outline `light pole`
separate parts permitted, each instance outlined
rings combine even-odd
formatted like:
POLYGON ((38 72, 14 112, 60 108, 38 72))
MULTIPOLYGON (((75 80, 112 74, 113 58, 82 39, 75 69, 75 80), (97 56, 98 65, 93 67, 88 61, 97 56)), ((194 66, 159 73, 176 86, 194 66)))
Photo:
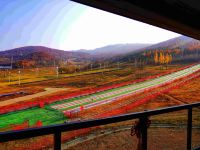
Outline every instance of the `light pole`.
POLYGON ((74 65, 75 71, 74 69, 74 73, 76 73, 76 69, 77 69, 76 65, 74 65))
POLYGON ((18 70, 18 85, 21 85, 21 72, 22 71, 18 70))
POLYGON ((9 85, 10 83, 10 76, 11 72, 9 72, 9 77, 8 75, 9 79, 9 85))
POLYGON ((40 69, 36 68, 36 76, 40 75, 39 74, 39 70, 40 69))
POLYGON ((57 65, 56 69, 57 79, 59 75, 59 67, 57 65))
POLYGON ((92 64, 90 64, 91 69, 92 71, 92 64))

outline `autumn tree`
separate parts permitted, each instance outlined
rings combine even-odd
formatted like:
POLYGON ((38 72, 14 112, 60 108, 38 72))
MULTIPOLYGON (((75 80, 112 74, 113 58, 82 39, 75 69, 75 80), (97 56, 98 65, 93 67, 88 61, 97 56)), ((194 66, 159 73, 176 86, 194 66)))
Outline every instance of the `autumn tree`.
POLYGON ((161 51, 159 54, 159 62, 160 64, 164 64, 165 62, 165 57, 163 52, 161 51))
POLYGON ((155 64, 158 64, 159 60, 158 53, 157 50, 154 55, 154 60, 155 64))
POLYGON ((163 50, 157 51, 157 49, 154 53, 154 60, 155 64, 159 64, 163 66, 164 65, 166 65, 166 68, 168 64, 172 62, 172 54, 169 53, 172 51, 168 50, 164 51, 163 50))
POLYGON ((169 64, 170 60, 170 57, 168 53, 167 53, 165 57, 165 63, 168 64, 169 64))

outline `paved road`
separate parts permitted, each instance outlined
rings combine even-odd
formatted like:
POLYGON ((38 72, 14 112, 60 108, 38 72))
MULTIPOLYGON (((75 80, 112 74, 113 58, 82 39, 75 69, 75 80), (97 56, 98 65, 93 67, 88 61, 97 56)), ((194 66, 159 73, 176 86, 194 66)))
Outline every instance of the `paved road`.
POLYGON ((46 88, 45 91, 30 95, 19 97, 3 101, 0 102, 0 107, 3 106, 4 106, 17 103, 19 102, 28 101, 34 98, 35 98, 39 97, 44 96, 58 92, 68 90, 68 88, 46 88))
POLYGON ((138 83, 120 87, 114 89, 108 90, 85 96, 79 97, 74 98, 72 101, 68 102, 64 102, 61 104, 53 105, 52 108, 63 111, 70 111, 74 112, 79 111, 80 108, 79 107, 83 105, 85 109, 99 105, 112 102, 112 101, 116 100, 116 99, 126 95, 144 91, 144 90, 157 87, 157 86, 161 86, 161 85, 172 81, 191 74, 199 70, 200 70, 200 64, 199 64, 189 68, 179 71, 172 73, 168 75, 162 76, 158 78, 153 79, 138 83))

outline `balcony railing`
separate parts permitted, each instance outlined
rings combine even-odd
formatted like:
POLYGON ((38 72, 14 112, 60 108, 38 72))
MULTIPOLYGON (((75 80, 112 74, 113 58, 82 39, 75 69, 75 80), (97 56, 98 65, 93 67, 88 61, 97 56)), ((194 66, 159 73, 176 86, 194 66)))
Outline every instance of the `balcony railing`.
POLYGON ((101 119, 89 120, 86 121, 72 122, 65 124, 54 125, 50 126, 46 126, 38 128, 31 128, 23 130, 17 131, 9 131, 0 133, 0 142, 5 142, 20 139, 35 137, 45 135, 54 134, 54 149, 56 150, 60 150, 61 148, 61 133, 66 131, 70 131, 80 129, 97 126, 104 125, 126 121, 134 119, 139 119, 141 126, 142 148, 140 149, 145 150, 147 150, 147 141, 148 143, 147 134, 147 126, 148 118, 151 116, 173 112, 183 110, 187 110, 187 145, 186 150, 191 150, 192 148, 192 108, 200 106, 200 103, 193 103, 191 104, 181 105, 177 106, 162 108, 163 109, 152 110, 141 112, 132 113, 128 114, 115 116, 101 119))

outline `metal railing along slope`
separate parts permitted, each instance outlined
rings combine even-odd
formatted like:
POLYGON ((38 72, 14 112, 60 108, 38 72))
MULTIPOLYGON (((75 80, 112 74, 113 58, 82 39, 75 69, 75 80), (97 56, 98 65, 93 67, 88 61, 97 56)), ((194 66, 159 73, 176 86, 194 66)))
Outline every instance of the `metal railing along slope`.
POLYGON ((65 124, 54 125, 41 127, 37 128, 31 128, 23 130, 17 131, 13 131, 1 132, 0 135, 0 142, 5 142, 20 139, 35 137, 45 135, 54 134, 54 149, 56 150, 60 150, 61 148, 61 133, 65 131, 70 131, 80 129, 97 126, 104 125, 126 121, 134 119, 139 119, 142 124, 141 128, 142 142, 142 150, 147 150, 147 126, 148 118, 151 116, 173 112, 181 110, 186 110, 188 111, 187 116, 187 145, 186 150, 191 150, 192 132, 192 108, 200 106, 200 103, 194 103, 190 104, 176 106, 163 108, 162 109, 152 110, 121 115, 106 118, 91 120, 76 122, 72 122, 65 124))

